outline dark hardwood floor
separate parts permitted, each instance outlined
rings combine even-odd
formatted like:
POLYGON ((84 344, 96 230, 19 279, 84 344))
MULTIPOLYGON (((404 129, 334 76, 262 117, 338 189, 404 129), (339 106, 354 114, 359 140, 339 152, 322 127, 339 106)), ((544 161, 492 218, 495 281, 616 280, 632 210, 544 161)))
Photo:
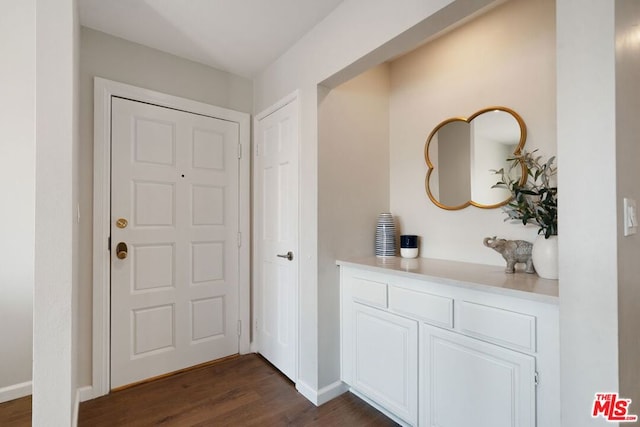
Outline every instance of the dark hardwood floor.
MULTIPOLYGON (((352 394, 347 393, 319 407, 315 407, 296 391, 294 385, 284 376, 260 356, 251 354, 135 386, 103 397, 82 403, 79 412, 79 427, 122 426, 348 426, 396 426, 394 422, 352 394)), ((0 405, 0 426, 30 426, 30 398, 25 398, 0 405)))
POLYGON ((32 400, 30 396, 0 404, 0 426, 5 427, 27 427, 31 425, 31 404, 32 400))

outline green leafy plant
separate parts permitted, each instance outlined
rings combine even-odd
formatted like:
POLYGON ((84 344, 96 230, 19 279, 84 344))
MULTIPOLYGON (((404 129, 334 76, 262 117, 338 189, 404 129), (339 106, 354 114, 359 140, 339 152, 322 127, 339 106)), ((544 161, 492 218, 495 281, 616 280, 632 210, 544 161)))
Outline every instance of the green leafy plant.
POLYGON ((503 168, 493 172, 500 176, 500 180, 492 187, 497 188, 504 188, 511 192, 512 200, 501 209, 509 216, 504 221, 519 221, 524 225, 531 223, 539 227, 538 234, 543 234, 547 239, 553 235, 557 235, 557 187, 552 184, 558 169, 554 166, 555 157, 549 158, 545 163, 540 156, 536 156, 536 150, 530 152, 524 151, 506 160, 511 163, 507 171, 503 168), (516 170, 525 172, 525 176, 514 178, 513 176, 516 170))

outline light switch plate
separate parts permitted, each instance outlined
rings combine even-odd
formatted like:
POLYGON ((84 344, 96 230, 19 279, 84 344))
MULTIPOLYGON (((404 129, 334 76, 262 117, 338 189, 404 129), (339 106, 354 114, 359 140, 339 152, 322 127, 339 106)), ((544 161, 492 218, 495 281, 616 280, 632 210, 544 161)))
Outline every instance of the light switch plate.
POLYGON ((636 200, 629 198, 623 198, 624 219, 624 236, 629 236, 637 233, 638 226, 637 209, 636 200))

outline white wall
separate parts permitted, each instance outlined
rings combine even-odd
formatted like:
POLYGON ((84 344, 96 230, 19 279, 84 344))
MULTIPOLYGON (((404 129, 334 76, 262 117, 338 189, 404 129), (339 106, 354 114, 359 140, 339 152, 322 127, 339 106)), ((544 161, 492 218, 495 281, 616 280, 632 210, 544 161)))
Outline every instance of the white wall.
POLYGON ((339 378, 339 342, 334 339, 340 334, 339 291, 339 271, 335 263, 336 259, 373 255, 377 213, 389 211, 389 70, 386 64, 377 67, 328 92, 325 88, 319 96, 318 119, 318 213, 319 229, 323 230, 318 241, 319 300, 323 305, 319 306, 318 335, 320 352, 319 368, 328 370, 320 375, 330 378, 339 378))
POLYGON ((80 144, 79 159, 80 163, 79 182, 81 220, 79 242, 79 297, 80 321, 78 326, 80 385, 91 385, 92 337, 92 261, 93 139, 93 77, 97 76, 223 107, 243 112, 251 112, 253 99, 252 84, 250 80, 172 55, 83 27, 81 31, 80 72, 80 144))
POLYGON ((557 76, 559 221, 561 376, 561 402, 563 426, 609 425, 601 418, 591 419, 591 410, 595 392, 618 390, 618 293, 616 181, 615 50, 614 2, 595 0, 557 0, 557 42, 558 72, 557 76))
POLYGON ((633 399, 632 410, 634 414, 640 414, 640 334, 637 329, 640 324, 640 263, 640 234, 623 238, 622 206, 624 197, 630 197, 640 202, 640 169, 637 164, 640 157, 640 120, 640 87, 637 82, 640 71, 640 29, 637 25, 640 20, 640 2, 633 0, 624 0, 615 2, 616 38, 616 137, 618 234, 618 284, 619 372, 620 392, 624 397, 633 399))
POLYGON ((77 65, 79 28, 75 0, 62 0, 54 3, 47 0, 36 0, 36 25, 36 182, 35 259, 33 370, 33 426, 67 426, 75 423, 77 378, 75 325, 77 321, 76 286, 74 271, 76 250, 76 195, 74 191, 78 165, 74 161, 77 157, 77 65))
MULTIPOLYGON (((408 54, 391 62, 391 138, 391 210, 399 219, 403 232, 422 235, 420 256, 487 264, 504 265, 501 255, 482 246, 483 237, 493 236, 534 241, 538 228, 503 222, 505 215, 500 209, 480 209, 472 206, 456 211, 442 210, 428 199, 424 186, 427 169, 422 153, 429 133, 443 120, 453 117, 467 117, 484 108, 496 105, 509 107, 521 115, 528 128, 527 150, 538 148, 543 156, 556 155, 555 2, 551 0, 512 0, 408 54)), ((442 169, 439 178, 443 179, 446 171, 442 169)))
POLYGON ((3 54, 3 65, 0 69, 0 161, 0 194, 2 198, 2 208, 0 212, 0 258, 2 265, 0 269, 0 333, 3 343, 0 347, 0 402, 30 394, 32 373, 32 309, 34 273, 35 169, 35 0, 1 0, 0 5, 0 50, 3 54))
POLYGON ((324 232, 318 228, 318 130, 317 126, 318 100, 317 85, 323 82, 333 87, 391 58, 409 50, 448 26, 492 3, 490 0, 469 1, 433 0, 405 0, 392 2, 364 0, 346 0, 254 80, 254 111, 262 111, 296 89, 300 92, 301 132, 300 167, 300 302, 300 352, 299 381, 309 388, 317 390, 334 382, 337 378, 329 373, 337 371, 335 366, 319 366, 318 324, 323 314, 318 312, 320 306, 323 311, 331 301, 322 301, 318 291, 318 232, 324 232))

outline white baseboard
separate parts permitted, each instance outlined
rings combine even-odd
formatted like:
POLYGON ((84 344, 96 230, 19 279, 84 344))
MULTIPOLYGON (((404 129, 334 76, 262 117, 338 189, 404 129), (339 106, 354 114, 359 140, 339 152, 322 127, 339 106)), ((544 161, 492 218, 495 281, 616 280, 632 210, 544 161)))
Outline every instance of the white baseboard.
POLYGON ((76 389, 76 395, 74 403, 74 411, 72 415, 72 427, 77 427, 78 425, 79 406, 80 402, 80 388, 76 389))
POLYGON ((317 390, 309 386, 305 383, 299 380, 296 384, 296 389, 307 399, 317 406, 321 405, 348 391, 348 386, 341 381, 337 381, 327 386, 317 390))
POLYGON ((27 396, 32 394, 32 381, 28 381, 21 383, 1 388, 0 389, 0 403, 6 402, 12 400, 27 396))
POLYGON ((93 387, 90 385, 88 386, 79 387, 77 391, 78 391, 79 397, 79 402, 83 402, 99 397, 94 395, 93 391, 93 387))
POLYGON ((73 422, 72 426, 77 427, 79 411, 79 407, 80 403, 94 398, 93 393, 93 386, 84 386, 76 389, 76 396, 74 404, 73 422))
POLYGON ((318 392, 318 401, 317 405, 319 406, 335 398, 348 391, 348 386, 341 381, 339 380, 325 387, 321 388, 318 392))

